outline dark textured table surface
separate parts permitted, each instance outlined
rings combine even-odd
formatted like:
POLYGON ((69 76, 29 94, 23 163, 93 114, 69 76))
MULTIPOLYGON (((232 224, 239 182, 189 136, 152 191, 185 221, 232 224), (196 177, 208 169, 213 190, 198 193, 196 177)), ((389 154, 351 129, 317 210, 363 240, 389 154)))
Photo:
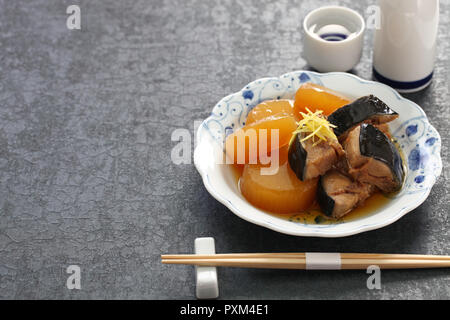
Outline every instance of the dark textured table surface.
MULTIPOLYGON (((450 1, 441 1, 441 19, 434 82, 423 92, 406 96, 421 105, 442 137, 444 171, 425 203, 395 223, 382 229, 340 239, 301 238, 284 235, 249 223, 235 216, 209 195, 193 165, 174 165, 169 155, 176 142, 171 142, 171 133, 178 128, 193 130, 195 120, 205 119, 217 101, 255 79, 308 68, 302 54, 301 21, 307 12, 321 5, 337 3, 356 9, 363 14, 373 1, 265 1, 223 0, 77 1, 81 9, 81 30, 68 30, 66 9, 72 1, 4 1, 0 3, 0 298, 45 298, 52 299, 111 298, 140 299, 195 298, 194 268, 186 266, 165 266, 160 264, 159 254, 192 252, 194 238, 202 236, 214 236, 218 252, 324 251, 450 254, 449 190, 450 54, 450 1), (75 264, 81 267, 81 290, 68 290, 66 267, 75 264)), ((444 270, 383 271, 381 290, 367 290, 365 271, 283 271, 224 268, 219 270, 220 298, 278 299, 341 298, 367 299, 426 298, 450 298, 450 272, 444 270)), ((360 77, 370 79, 372 30, 367 31, 362 60, 353 71, 360 77)))

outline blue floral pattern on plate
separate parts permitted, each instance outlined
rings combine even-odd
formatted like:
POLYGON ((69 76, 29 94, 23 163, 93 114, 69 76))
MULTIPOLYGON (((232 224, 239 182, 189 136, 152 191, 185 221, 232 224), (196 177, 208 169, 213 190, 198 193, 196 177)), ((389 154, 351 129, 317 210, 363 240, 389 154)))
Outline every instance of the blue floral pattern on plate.
POLYGON ((214 107, 210 117, 203 123, 213 137, 218 141, 223 141, 226 136, 230 134, 236 129, 245 125, 245 120, 250 110, 261 102, 271 99, 292 99, 300 85, 306 82, 322 83, 319 77, 311 73, 301 72, 294 72, 278 78, 265 78, 252 82, 240 91, 225 98, 214 107))

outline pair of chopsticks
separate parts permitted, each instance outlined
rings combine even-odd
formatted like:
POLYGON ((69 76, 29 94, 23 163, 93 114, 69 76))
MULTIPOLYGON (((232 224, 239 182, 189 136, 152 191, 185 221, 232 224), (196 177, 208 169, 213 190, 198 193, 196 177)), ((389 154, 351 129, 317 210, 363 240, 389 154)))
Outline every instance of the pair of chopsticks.
MULTIPOLYGON (((254 268, 285 269, 308 269, 307 253, 240 253, 238 254, 222 254, 200 255, 193 254, 177 255, 161 255, 162 264, 177 264, 202 266, 254 268)), ((396 254, 378 254, 356 253, 340 253, 340 269, 367 269, 370 265, 375 265, 382 269, 403 269, 426 268, 445 268, 450 267, 450 256, 428 255, 396 254)))

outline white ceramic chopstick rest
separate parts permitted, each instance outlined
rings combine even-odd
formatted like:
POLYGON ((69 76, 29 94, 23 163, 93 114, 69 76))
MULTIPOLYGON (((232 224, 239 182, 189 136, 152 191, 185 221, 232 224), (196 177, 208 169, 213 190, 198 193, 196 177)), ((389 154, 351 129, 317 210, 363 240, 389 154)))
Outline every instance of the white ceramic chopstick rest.
MULTIPOLYGON (((198 299, 213 299, 218 297, 219 295, 217 272, 217 267, 213 267, 195 266, 196 276, 196 295, 198 299)), ((215 245, 214 238, 210 237, 206 237, 202 238, 195 238, 195 254, 215 254, 215 245)))

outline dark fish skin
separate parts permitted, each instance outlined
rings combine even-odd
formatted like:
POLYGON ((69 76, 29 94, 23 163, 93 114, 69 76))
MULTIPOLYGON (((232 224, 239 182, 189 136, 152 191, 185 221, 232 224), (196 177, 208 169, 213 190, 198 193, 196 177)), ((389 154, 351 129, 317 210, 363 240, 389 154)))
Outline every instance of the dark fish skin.
POLYGON ((317 194, 316 192, 317 201, 320 207, 322 212, 327 216, 331 217, 334 209, 335 203, 335 201, 328 195, 324 189, 323 184, 323 178, 321 175, 321 177, 318 184, 317 194))
POLYGON ((381 100, 373 95, 369 95, 360 98, 349 104, 338 109, 330 115, 328 116, 328 120, 331 124, 335 125, 334 132, 338 137, 340 136, 350 129, 362 122, 368 121, 376 124, 389 122, 398 117, 398 113, 390 108, 381 100))
POLYGON ((307 157, 307 152, 302 146, 300 134, 296 134, 294 140, 289 148, 289 156, 288 158, 290 167, 301 181, 304 181, 304 174, 306 165, 307 157))
POLYGON ((360 130, 359 142, 361 155, 378 160, 385 163, 391 170, 394 178, 399 186, 401 186, 403 181, 404 173, 401 156, 398 150, 385 134, 370 124, 362 124, 360 130))

